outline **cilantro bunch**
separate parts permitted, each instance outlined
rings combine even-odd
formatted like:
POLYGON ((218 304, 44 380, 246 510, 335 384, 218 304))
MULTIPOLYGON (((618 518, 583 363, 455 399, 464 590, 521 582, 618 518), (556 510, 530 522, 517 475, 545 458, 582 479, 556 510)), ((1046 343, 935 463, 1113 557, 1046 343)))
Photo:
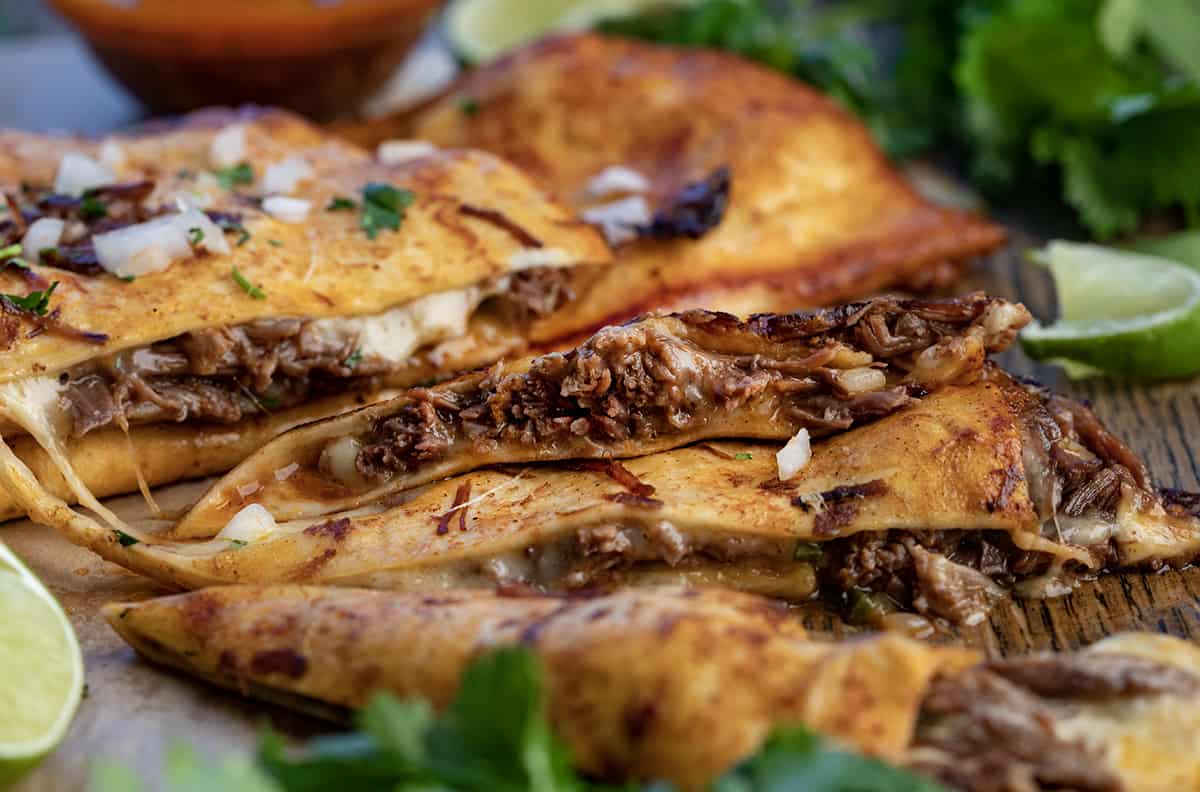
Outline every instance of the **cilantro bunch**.
POLYGON ((949 150, 964 154, 975 182, 992 192, 1020 201, 1020 187, 1056 189, 1096 237, 1134 233, 1151 219, 1165 217, 1175 225, 1200 226, 1200 152, 1194 142, 1200 135, 1200 4, 1192 0, 840 0, 700 0, 693 5, 601 23, 604 31, 662 42, 725 48, 813 83, 862 117, 883 147, 894 157, 949 150))
MULTIPOLYGON (((166 760, 166 791, 176 792, 404 792, 673 792, 669 784, 602 786, 582 778, 573 768, 565 747, 552 732, 546 717, 540 670, 535 657, 526 649, 503 649, 477 660, 464 676, 456 702, 438 717, 424 700, 401 701, 385 695, 375 698, 359 717, 360 731, 312 740, 301 753, 288 753, 279 737, 268 731, 262 736, 256 759, 231 759, 215 766, 202 761, 186 746, 173 749, 166 760)), ((713 784, 713 792, 752 792, 801 788, 807 792, 941 792, 939 787, 876 761, 829 748, 817 737, 801 729, 778 730, 758 754, 713 784)), ((145 788, 133 773, 119 765, 103 764, 93 774, 92 792, 144 792, 145 788)))

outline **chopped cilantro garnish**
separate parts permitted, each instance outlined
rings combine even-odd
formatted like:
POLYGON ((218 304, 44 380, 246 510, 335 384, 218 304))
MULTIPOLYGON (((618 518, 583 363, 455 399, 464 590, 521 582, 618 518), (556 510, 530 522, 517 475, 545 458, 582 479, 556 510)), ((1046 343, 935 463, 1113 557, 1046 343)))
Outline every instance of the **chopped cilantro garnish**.
POLYGON ((10 259, 21 255, 23 251, 21 243, 15 243, 0 249, 0 260, 10 259))
POLYGON ((224 232, 235 232, 239 235, 235 243, 238 247, 244 245, 252 236, 242 223, 227 218, 223 218, 217 221, 218 226, 224 232))
POLYGON ((353 368, 361 361, 363 356, 361 348, 357 348, 344 362, 344 365, 349 368, 353 368))
POLYGON ((268 244, 276 248, 283 247, 283 243, 279 240, 273 239, 268 239, 268 244))
POLYGON ((352 210, 357 208, 357 203, 351 199, 343 196, 334 196, 326 207, 326 211, 331 211, 352 210))
POLYGON ((231 271, 233 280, 253 299, 266 299, 266 293, 259 287, 251 283, 235 266, 231 271))
POLYGON ((204 231, 198 227, 190 227, 187 232, 189 241, 191 245, 196 246, 200 244, 204 238, 204 231))
POLYGON ((363 200, 360 226, 366 233, 368 238, 374 240, 382 229, 398 230, 405 215, 405 210, 415 201, 415 195, 410 191, 397 188, 385 183, 371 182, 364 186, 362 193, 363 200))
POLYGON ((133 536, 118 529, 114 529, 113 531, 117 538, 120 545, 124 547, 128 547, 140 543, 140 540, 133 536))
POLYGON ((183 180, 194 180, 196 177, 196 172, 193 170, 184 168, 177 171, 176 174, 176 178, 183 180))
POLYGON ((753 458, 751 453, 745 452, 739 452, 734 455, 735 460, 744 461, 750 460, 753 458))
POLYGON ((253 184, 255 176, 252 166, 245 161, 235 166, 218 169, 213 172, 222 189, 233 190, 235 186, 253 184))
POLYGON ((476 98, 468 96, 458 98, 457 105, 459 112, 468 117, 472 117, 478 113, 480 109, 480 103, 476 98))
POLYGON ((108 205, 91 193, 85 193, 81 200, 79 207, 79 213, 82 219, 87 220, 95 220, 104 218, 108 212, 108 205))
POLYGON ((234 539, 229 540, 231 545, 238 548, 245 547, 248 543, 244 540, 234 539))
POLYGON ((51 296, 59 284, 56 280, 45 291, 35 291, 25 296, 9 294, 0 294, 0 298, 22 310, 34 313, 43 317, 47 312, 51 296))
POLYGON ((261 406, 267 410, 275 409, 280 406, 281 402, 279 398, 263 396, 259 398, 258 401, 261 406))

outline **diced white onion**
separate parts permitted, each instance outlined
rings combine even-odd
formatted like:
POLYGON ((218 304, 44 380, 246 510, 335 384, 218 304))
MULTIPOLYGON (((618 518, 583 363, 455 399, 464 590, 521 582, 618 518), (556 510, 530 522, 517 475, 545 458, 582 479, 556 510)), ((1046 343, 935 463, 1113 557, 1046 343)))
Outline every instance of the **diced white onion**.
POLYGON ((264 174, 261 184, 262 189, 266 194, 286 195, 292 193, 301 182, 312 177, 314 171, 305 159, 299 156, 292 156, 269 166, 264 174))
POLYGON ((811 458, 810 438, 807 429, 800 429, 776 455, 779 481, 786 481, 794 477, 807 465, 811 458))
POLYGON ((883 371, 875 368, 865 367, 840 370, 837 375, 837 381, 847 393, 854 394, 882 389, 886 384, 886 377, 883 371))
POLYGON ((600 228, 610 245, 617 245, 637 237, 637 227, 649 224, 651 220, 651 212, 647 202, 643 196, 638 195, 584 209, 581 215, 584 221, 600 228))
POLYGON ((127 161, 125 151, 122 145, 116 140, 111 138, 104 141, 99 148, 99 159, 101 163, 115 173, 122 170, 125 166, 127 161))
POLYGON ((596 198, 602 198, 612 195, 624 193, 646 193, 650 188, 649 182, 640 172, 624 166, 610 166, 599 173, 589 182, 586 189, 589 195, 596 198))
POLYGON ((196 248, 219 254, 229 254, 230 248, 221 229, 202 212, 193 207, 182 207, 181 213, 155 218, 145 222, 94 235, 92 239, 98 262, 108 271, 120 277, 139 276, 164 270, 173 262, 195 255, 191 240, 196 240, 196 248), (192 230, 199 229, 199 236, 192 230))
POLYGON ((331 442, 322 450, 319 460, 319 468, 328 476, 340 483, 351 486, 356 486, 362 483, 363 479, 356 466, 356 461, 360 446, 359 442, 353 437, 345 436, 331 442))
POLYGON ((260 504, 249 504, 238 512, 217 535, 217 540, 236 541, 249 543, 263 540, 271 535, 277 528, 276 521, 269 511, 260 504))
POLYGON ((92 239, 98 262, 108 271, 120 277, 132 277, 165 270, 173 261, 191 256, 192 252, 186 229, 175 222, 175 216, 168 216, 94 235, 92 239))
POLYGON ((310 201, 282 196, 272 196, 263 200, 262 207, 264 211, 279 220, 289 223, 301 223, 307 218, 312 205, 310 201))
POLYGON ((236 123, 224 128, 214 137, 210 145, 209 158, 214 167, 226 168, 238 165, 246 159, 246 132, 244 124, 236 123))
POLYGON ((60 219, 47 217, 38 219, 30 225, 22 241, 22 253, 31 260, 36 261, 41 250, 56 247, 59 243, 66 223, 60 219))
POLYGON ((175 222, 183 228, 188 237, 189 241, 193 241, 192 229, 200 229, 200 239, 194 243, 196 247, 217 254, 228 254, 231 248, 222 231, 204 212, 190 206, 185 208, 181 206, 181 213, 173 217, 175 222))
POLYGON ((88 156, 75 152, 68 152, 62 159, 55 179, 54 192, 60 194, 79 198, 87 190, 113 183, 116 178, 112 170, 88 156))
POLYGON ((395 165, 428 156, 437 152, 437 146, 429 142, 414 140, 386 140, 377 147, 377 159, 384 164, 395 165))

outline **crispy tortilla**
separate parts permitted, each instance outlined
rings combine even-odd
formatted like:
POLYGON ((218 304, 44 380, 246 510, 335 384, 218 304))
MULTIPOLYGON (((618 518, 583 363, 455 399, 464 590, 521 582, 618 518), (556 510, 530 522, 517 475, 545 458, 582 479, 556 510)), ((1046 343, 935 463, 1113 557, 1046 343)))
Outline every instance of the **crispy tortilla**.
POLYGON ((1004 240, 1003 230, 980 217, 931 205, 909 186, 873 142, 867 128, 831 100, 802 83, 729 54, 584 34, 548 39, 469 73, 445 96, 423 111, 340 130, 361 143, 373 145, 389 138, 415 138, 446 146, 469 146, 495 152, 521 165, 581 213, 625 193, 597 197, 588 187, 598 175, 614 165, 632 169, 649 183, 644 196, 652 210, 663 210, 686 188, 725 166, 731 178, 730 200, 721 223, 699 239, 637 240, 619 247, 619 265, 596 277, 584 277, 577 315, 540 322, 536 337, 550 341, 576 332, 568 323, 582 314, 598 326, 656 306, 695 306, 744 313, 824 305, 887 288, 925 288, 953 281, 962 263, 996 249, 1004 240))
MULTIPOLYGON (((268 426, 294 426, 293 419, 262 419, 273 410, 266 394, 284 377, 300 383, 281 409, 312 418, 325 396, 353 390, 373 399, 382 387, 407 385, 493 360, 523 343, 520 332, 488 299, 523 279, 606 262, 611 255, 599 235, 549 198, 520 171, 488 153, 444 150, 387 165, 283 111, 204 112, 103 141, 0 132, 0 184, 22 212, 0 222, 6 235, 18 239, 34 216, 65 216, 68 229, 86 226, 83 243, 117 225, 170 216, 179 200, 244 227, 224 232, 228 253, 203 250, 205 231, 198 228, 191 257, 171 262, 167 269, 124 281, 91 262, 48 265, 39 251, 25 251, 29 266, 0 269, 0 293, 22 295, 56 284, 46 315, 39 316, 6 301, 0 304, 0 431, 6 443, 28 432, 69 485, 71 498, 96 508, 94 494, 124 491, 130 482, 129 444, 117 428, 131 422, 134 446, 161 435, 159 425, 177 420, 197 433, 193 441, 173 448, 193 458, 176 460, 152 451, 140 463, 147 481, 169 482, 175 470, 215 470, 236 461, 251 439, 270 437, 268 426), (86 219, 89 206, 52 192, 56 170, 68 153, 103 160, 126 192, 100 193, 108 212, 132 203, 130 218, 86 219), (227 400, 191 417, 205 397, 164 399, 161 387, 147 397, 140 374, 114 373, 169 354, 183 359, 184 372, 163 377, 199 394, 218 380, 227 400), (414 193, 398 230, 382 229, 373 240, 359 226, 362 188, 378 182, 414 193), (304 172, 288 195, 311 203, 302 222, 285 222, 261 208, 269 171, 287 160, 304 172), (301 353, 328 357, 317 372, 341 385, 309 388, 310 369, 294 373, 280 362, 264 384, 242 370, 271 355, 276 335, 301 353), (64 395, 83 381, 97 380, 117 394, 115 381, 127 382, 135 400, 93 424, 78 417, 78 401, 64 395), (254 182, 230 191, 214 177, 216 139, 240 129, 239 159, 251 166, 254 182), (216 344, 262 343, 228 365, 217 355, 203 365, 205 333, 216 334, 216 344), (126 460, 104 471, 87 461, 108 455, 126 460), (326 209, 337 196, 357 201, 353 211, 326 209), (69 469, 76 455, 87 474, 69 469)), ((24 450, 21 457, 44 467, 35 454, 24 450)), ((0 503, 0 511, 11 512, 12 501, 0 503)))
POLYGON ((574 350, 476 372, 292 434, 268 446, 222 480, 177 529, 176 537, 211 536, 249 503, 262 504, 279 520, 318 516, 370 504, 415 486, 487 465, 575 459, 641 456, 707 438, 738 437, 786 440, 802 430, 818 438, 885 415, 946 384, 969 382, 980 374, 987 354, 1005 350, 1030 317, 1023 306, 979 294, 936 301, 880 299, 818 311, 756 316, 744 322, 729 315, 703 311, 648 317, 601 330, 574 350), (282 479, 275 472, 294 463, 300 467, 282 479))
POLYGON ((801 723, 859 751, 901 763, 963 792, 1004 789, 1155 792, 1196 788, 1200 770, 1200 650, 1166 636, 1122 635, 1080 652, 983 662, 974 651, 931 647, 887 633, 835 645, 809 640, 794 619, 764 601, 727 591, 647 589, 562 599, 449 590, 435 597, 350 589, 280 586, 218 588, 104 609, 111 626, 144 657, 238 691, 308 709, 316 702, 342 709, 361 707, 377 690, 427 698, 439 709, 450 703, 467 662, 490 648, 527 645, 542 661, 550 718, 580 769, 608 780, 666 780, 696 790, 757 748, 773 725, 801 723))
POLYGON ((544 665, 550 717, 580 768, 607 777, 670 780, 694 789, 756 748, 775 722, 801 721, 880 757, 899 760, 910 739, 923 693, 933 674, 974 662, 973 652, 930 648, 894 637, 837 646, 807 641, 799 624, 767 602, 733 592, 650 590, 574 600, 498 596, 484 592, 450 592, 434 598, 346 589, 222 587, 177 597, 106 607, 105 614, 120 635, 149 659, 196 674, 229 688, 276 691, 350 708, 362 706, 376 689, 427 697, 438 708, 450 703, 468 660, 490 648, 521 643, 534 649, 544 665))
MULTIPOLYGON (((40 519, 107 559, 169 585, 192 588, 230 582, 302 582, 420 591, 505 584, 562 592, 615 584, 718 584, 794 600, 806 600, 818 593, 856 597, 865 591, 890 598, 892 606, 959 623, 977 624, 1009 589, 1025 597, 1065 595, 1078 578, 1120 568, 1187 563, 1200 551, 1200 519, 1142 479, 1128 450, 1096 424, 1086 408, 1037 391, 992 368, 983 381, 942 389, 887 417, 813 445, 811 459, 794 478, 778 481, 777 444, 712 442, 631 459, 477 470, 324 517, 272 523, 251 536, 233 531, 243 512, 213 539, 171 541, 148 532, 116 533, 44 496, 31 501, 40 519), (1038 433, 1069 408, 1080 431, 1048 441, 1038 433), (1070 451, 1080 462, 1076 470, 1047 462, 1070 451), (1058 491, 1047 505, 1040 493, 1058 491), (1116 475, 1116 487, 1100 487, 1116 475)), ((291 465, 278 468, 281 479, 297 473, 291 465)))

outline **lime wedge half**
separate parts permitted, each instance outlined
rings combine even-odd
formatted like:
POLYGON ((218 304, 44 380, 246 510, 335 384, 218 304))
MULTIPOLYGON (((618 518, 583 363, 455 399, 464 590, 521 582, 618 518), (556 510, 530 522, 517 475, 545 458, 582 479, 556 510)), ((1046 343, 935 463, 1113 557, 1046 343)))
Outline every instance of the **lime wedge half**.
POLYGON ((54 598, 4 544, 0 541, 0 788, 6 786, 52 750, 61 740, 70 724, 81 697, 84 676, 82 656, 73 630, 65 614, 54 598))
POLYGON ((1185 377, 1200 371, 1200 273, 1163 257, 1093 245, 1055 241, 1033 255, 1034 260, 1048 267, 1057 287, 1061 318, 1051 325, 1032 324, 1020 335, 1025 352, 1035 359, 1069 363, 1067 373, 1073 377, 1099 373, 1132 378, 1157 379, 1185 377))
POLYGON ((469 63, 485 62, 512 49, 535 40, 548 33, 587 29, 600 19, 622 17, 659 7, 687 5, 697 0, 454 0, 446 12, 446 33, 452 47, 458 56, 469 63))

